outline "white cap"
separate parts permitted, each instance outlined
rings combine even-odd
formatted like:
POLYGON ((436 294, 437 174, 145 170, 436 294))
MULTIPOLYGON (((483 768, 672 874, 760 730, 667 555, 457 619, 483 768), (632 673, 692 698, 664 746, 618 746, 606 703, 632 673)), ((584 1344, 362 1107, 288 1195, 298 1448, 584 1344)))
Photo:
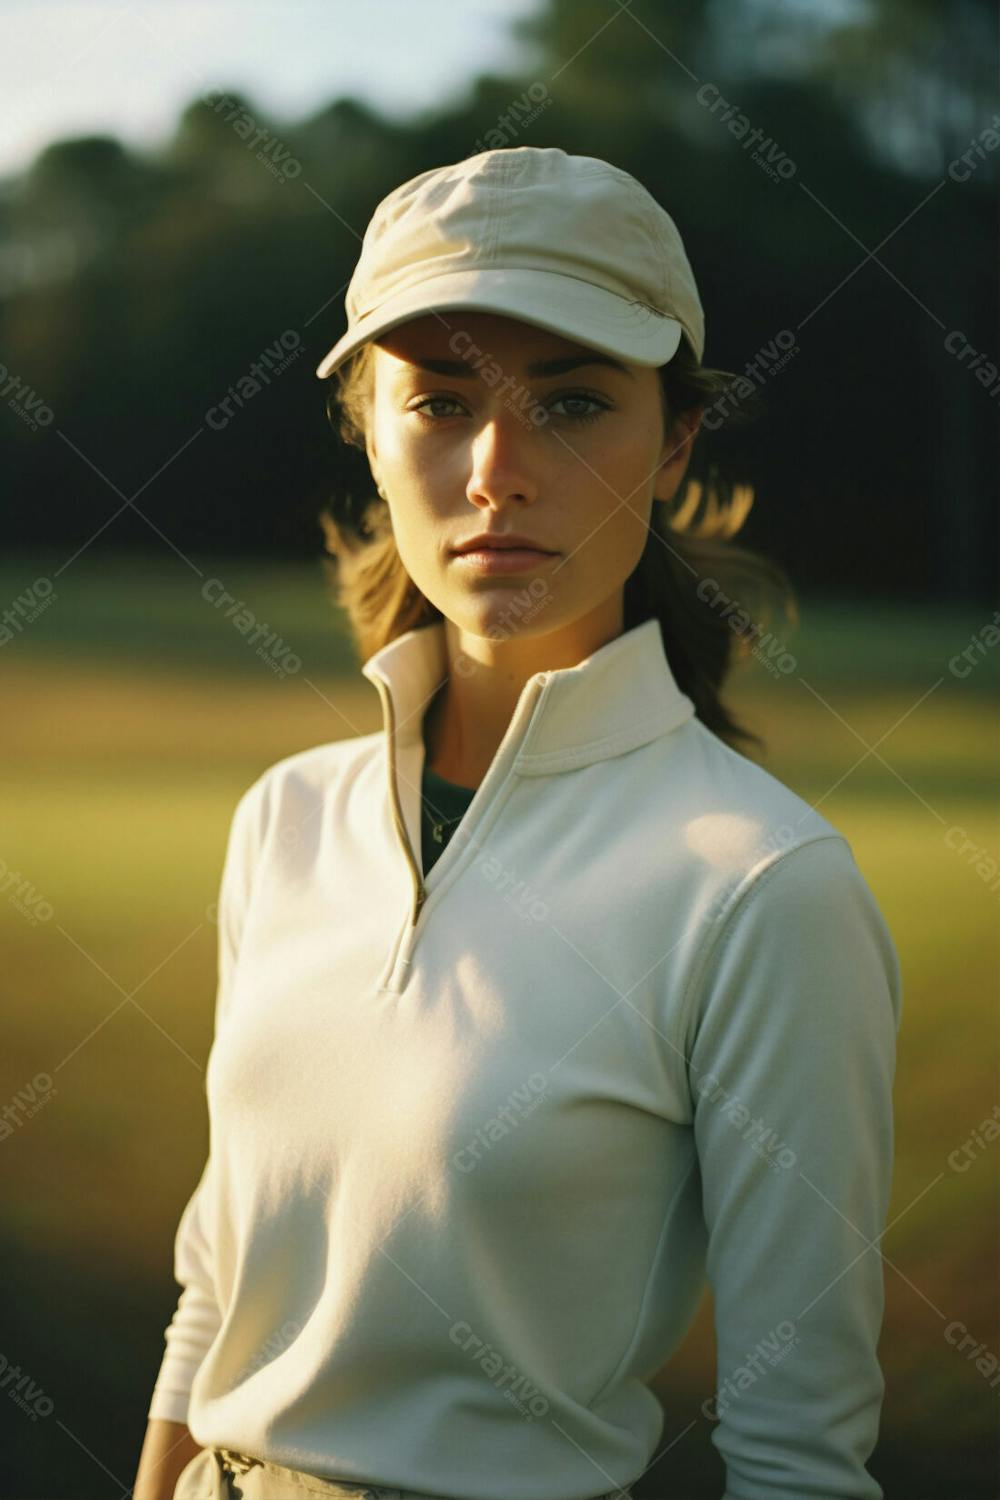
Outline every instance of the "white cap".
POLYGON ((704 315, 689 261, 674 220, 633 176, 602 159, 568 154, 560 148, 516 147, 483 152, 447 166, 423 172, 395 189, 379 203, 367 228, 345 301, 349 327, 316 368, 317 377, 328 377, 362 345, 398 325, 431 312, 464 309, 509 315, 638 365, 660 366, 675 356, 683 332, 700 361, 704 350, 704 315))

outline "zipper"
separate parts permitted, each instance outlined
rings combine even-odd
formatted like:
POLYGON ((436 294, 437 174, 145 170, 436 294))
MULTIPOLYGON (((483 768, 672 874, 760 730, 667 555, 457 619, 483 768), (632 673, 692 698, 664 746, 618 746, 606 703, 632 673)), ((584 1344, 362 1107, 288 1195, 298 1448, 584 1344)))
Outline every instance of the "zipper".
POLYGON ((415 927, 426 898, 426 891, 419 866, 415 858, 402 814, 398 796, 395 747, 395 716, 390 692, 382 680, 378 677, 375 682, 382 700, 387 729, 388 767, 391 806, 394 824, 410 870, 414 890, 410 919, 408 925, 410 929, 415 927))
MULTIPOLYGON (((405 974, 411 960, 420 917, 428 898, 420 867, 409 839, 398 795, 395 744, 395 715, 390 691, 381 678, 375 678, 382 703, 386 729, 391 811, 396 832, 410 871, 413 887, 413 896, 408 919, 398 937, 382 988, 397 991, 405 981, 405 974)), ((533 691, 523 700, 509 726, 476 796, 487 782, 495 780, 505 783, 538 701, 547 688, 551 673, 542 673, 539 680, 532 684, 533 691)), ((496 791, 489 801, 479 807, 477 823, 495 799, 496 791)), ((449 858, 452 848, 450 843, 440 855, 438 864, 449 858)))

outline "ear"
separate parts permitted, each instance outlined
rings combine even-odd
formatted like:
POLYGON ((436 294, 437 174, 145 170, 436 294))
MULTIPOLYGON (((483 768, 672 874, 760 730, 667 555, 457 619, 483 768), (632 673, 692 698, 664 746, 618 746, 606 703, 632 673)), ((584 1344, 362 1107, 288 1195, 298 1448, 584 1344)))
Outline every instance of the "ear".
POLYGON ((679 413, 664 443, 661 461, 654 483, 654 499, 666 502, 672 499, 678 490, 688 466, 694 442, 700 428, 703 412, 703 407, 695 407, 679 413))

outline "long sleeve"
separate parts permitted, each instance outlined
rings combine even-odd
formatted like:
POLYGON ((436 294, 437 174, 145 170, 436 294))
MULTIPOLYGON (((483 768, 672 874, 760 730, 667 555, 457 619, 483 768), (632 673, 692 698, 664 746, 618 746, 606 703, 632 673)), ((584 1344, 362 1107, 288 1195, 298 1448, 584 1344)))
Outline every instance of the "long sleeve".
MULTIPOLYGON (((213 1162, 210 1152, 199 1180, 180 1217, 174 1240, 174 1277, 182 1289, 172 1320, 164 1331, 165 1351, 152 1393, 148 1416, 186 1423, 190 1391, 196 1373, 220 1327, 222 1316, 217 1300, 213 1271, 213 1249, 209 1213, 209 1193, 213 1162)), ((241 797, 231 820, 217 906, 217 984, 214 1025, 216 1037, 230 997, 252 878, 251 830, 251 795, 256 785, 241 797)))
POLYGON ((209 1157, 197 1187, 183 1211, 175 1237, 174 1252, 174 1275, 182 1290, 171 1322, 165 1330, 165 1352, 152 1394, 148 1416, 182 1423, 187 1421, 190 1390, 196 1373, 221 1324, 221 1314, 216 1298, 211 1266, 211 1246, 204 1219, 206 1186, 211 1168, 209 1157))
POLYGON ((710 942, 688 1026, 689 1079, 708 1237, 707 1272, 714 1298, 718 1358, 716 1394, 704 1409, 728 1473, 724 1500, 881 1500, 882 1489, 865 1467, 877 1438, 885 1382, 876 1352, 884 1311, 884 1268, 876 1242, 885 1226, 892 1179, 894 1050, 903 1007, 897 954, 877 904, 842 836, 825 836, 797 846, 748 879, 710 942))

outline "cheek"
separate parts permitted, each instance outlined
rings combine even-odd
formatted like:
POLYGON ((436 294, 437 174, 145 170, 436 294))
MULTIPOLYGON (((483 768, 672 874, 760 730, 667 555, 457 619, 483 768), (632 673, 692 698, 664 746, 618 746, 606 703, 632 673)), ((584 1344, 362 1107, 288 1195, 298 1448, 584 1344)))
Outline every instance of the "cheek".
POLYGON ((379 464, 386 474, 398 467, 402 459, 401 448, 401 431, 393 413, 389 411, 384 403, 376 401, 372 424, 372 434, 377 450, 379 464))
POLYGON ((642 505, 637 495, 629 503, 618 508, 613 519, 601 532, 595 540, 606 537, 603 551, 610 561, 612 557, 619 566, 627 566, 629 571, 638 561, 646 545, 649 535, 648 506, 642 505))
POLYGON ((433 510, 436 499, 444 490, 445 466, 430 444, 420 439, 420 435, 396 424, 387 423, 379 447, 380 463, 387 480, 387 488, 406 498, 407 508, 418 508, 426 513, 433 510))
POLYGON ((397 550, 405 568, 418 585, 431 581, 437 570, 439 554, 440 522, 429 506, 415 494, 413 488, 404 482, 396 484, 396 499, 390 502, 390 516, 397 550))
POLYGON ((587 460, 582 469, 574 459, 567 480, 582 502, 593 525, 603 520, 602 536, 629 535, 637 528, 646 531, 660 454, 658 433, 650 426, 624 432, 613 440, 596 443, 593 452, 580 455, 587 460))
POLYGON ((629 438, 615 445, 614 462, 620 481, 616 487, 621 495, 632 495, 634 500, 652 486, 660 458, 662 441, 659 426, 649 421, 638 426, 629 438))
POLYGON ((583 439, 574 439, 573 445, 579 454, 579 460, 570 457, 570 469, 576 464, 582 464, 590 484, 605 493, 611 503, 619 496, 622 501, 635 500, 651 487, 660 455, 661 442, 659 428, 652 420, 643 418, 594 424, 594 429, 583 439))
POLYGON ((402 408, 395 399, 386 393, 375 400, 372 416, 372 431, 377 449, 379 462, 386 474, 411 475, 418 472, 426 462, 427 445, 421 442, 422 431, 420 421, 402 408))

